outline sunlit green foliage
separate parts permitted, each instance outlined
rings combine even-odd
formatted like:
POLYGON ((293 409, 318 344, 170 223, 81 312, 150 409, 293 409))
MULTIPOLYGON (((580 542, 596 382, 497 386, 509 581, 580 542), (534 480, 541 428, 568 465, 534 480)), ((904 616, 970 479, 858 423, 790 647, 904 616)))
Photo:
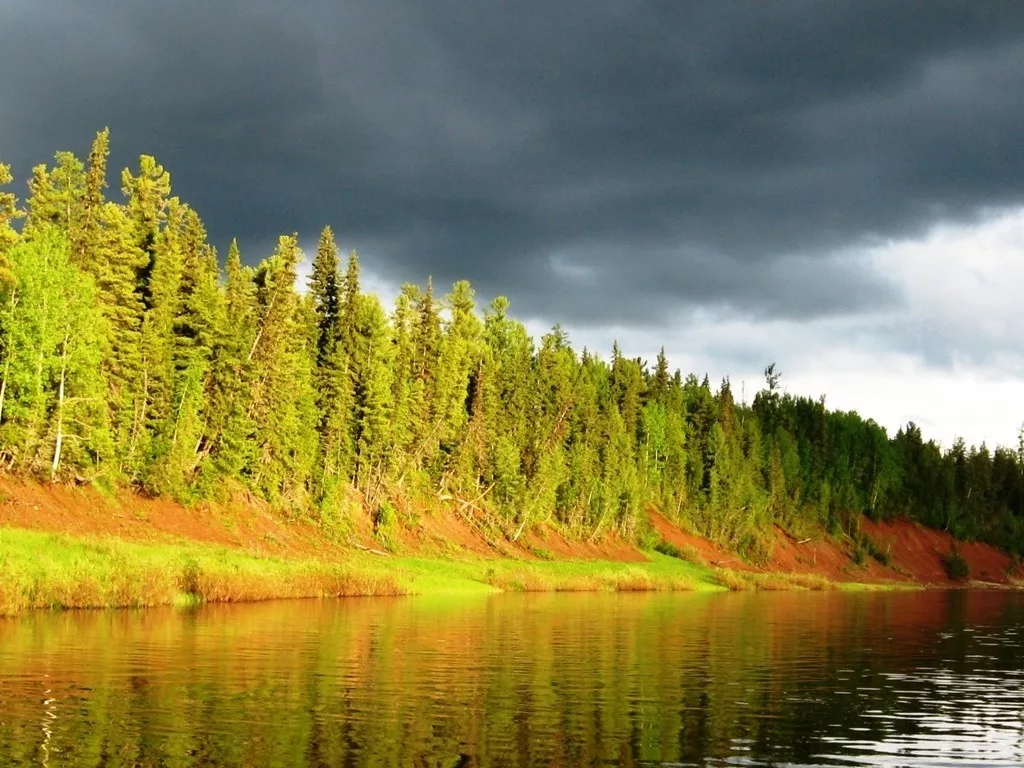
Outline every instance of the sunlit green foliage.
MULTIPOLYGON (((390 311, 360 286, 360 262, 353 251, 343 269, 333 230, 322 230, 306 292, 297 283, 301 253, 298 235, 285 236, 256 268, 247 267, 233 242, 223 269, 197 213, 172 194, 170 174, 149 155, 121 174, 123 203, 105 199, 109 134, 98 132, 86 163, 66 151, 33 170, 24 211, 12 193, 0 194, 0 456, 8 469, 122 485, 190 501, 238 488, 326 525, 343 525, 354 503, 373 511, 398 502, 449 503, 515 540, 535 524, 556 524, 572 537, 590 538, 612 531, 639 542, 647 534, 646 506, 655 504, 672 520, 760 561, 774 524, 799 532, 818 527, 858 539, 861 516, 911 518, 966 538, 984 539, 1024 552, 1024 452, 956 444, 945 452, 911 424, 892 437, 870 419, 827 409, 824 401, 784 394, 774 365, 752 403, 738 402, 728 378, 719 385, 671 370, 663 349, 652 366, 614 346, 609 360, 575 348, 558 325, 536 343, 499 296, 481 314, 470 283, 459 281, 442 299, 428 278, 426 286, 405 285, 390 311)), ((0 164, 0 185, 10 182, 9 168, 0 164)))

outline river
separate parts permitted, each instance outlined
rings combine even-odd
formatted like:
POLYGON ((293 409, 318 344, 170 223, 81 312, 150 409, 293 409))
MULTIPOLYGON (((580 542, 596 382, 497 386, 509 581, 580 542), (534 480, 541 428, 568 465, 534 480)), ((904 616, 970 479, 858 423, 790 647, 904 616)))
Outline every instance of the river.
POLYGON ((311 766, 844 765, 1024 765, 1024 595, 1016 592, 929 591, 892 593, 552 594, 303 601, 207 606, 200 609, 42 613, 0 620, 0 765, 83 766, 311 766))

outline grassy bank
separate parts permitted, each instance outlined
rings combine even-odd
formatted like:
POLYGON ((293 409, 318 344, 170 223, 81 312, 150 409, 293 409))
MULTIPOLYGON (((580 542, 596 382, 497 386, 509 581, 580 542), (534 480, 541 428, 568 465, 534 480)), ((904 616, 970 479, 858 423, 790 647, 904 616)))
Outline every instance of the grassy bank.
POLYGON ((710 567, 655 552, 648 553, 650 562, 626 563, 592 560, 535 561, 473 558, 450 560, 379 556, 355 550, 336 562, 256 556, 239 550, 196 543, 134 543, 115 538, 90 538, 3 528, 0 532, 0 614, 14 614, 30 609, 128 607, 295 598, 516 591, 572 591, 832 589, 839 585, 817 576, 748 573, 710 567))

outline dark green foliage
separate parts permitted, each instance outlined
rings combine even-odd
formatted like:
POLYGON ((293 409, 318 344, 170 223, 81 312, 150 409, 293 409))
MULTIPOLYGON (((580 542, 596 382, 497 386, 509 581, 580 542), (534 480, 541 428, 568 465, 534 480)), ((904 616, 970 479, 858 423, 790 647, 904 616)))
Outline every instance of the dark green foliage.
POLYGON ((881 565, 885 566, 889 564, 890 560, 890 548, 883 549, 872 539, 866 535, 861 538, 862 545, 866 552, 881 565))
MULTIPOLYGON (((557 325, 536 344, 500 296, 480 316, 470 284, 460 281, 441 299, 432 286, 404 286, 391 313, 360 287, 360 260, 351 252, 343 271, 333 230, 322 230, 305 297, 295 286, 301 257, 296 235, 285 236, 256 268, 244 266, 236 244, 228 253, 224 275, 197 212, 171 194, 170 176, 152 157, 142 156, 136 172, 122 172, 123 203, 105 199, 109 135, 101 130, 85 163, 65 151, 33 171, 25 211, 10 192, 0 193, 0 456, 7 468, 123 484, 189 501, 240 489, 333 527, 358 503, 374 511, 380 536, 391 541, 395 503, 442 499, 515 540, 533 524, 555 523, 576 537, 593 537, 612 530, 641 543, 651 536, 644 508, 654 504, 669 518, 761 562, 773 523, 795 532, 820 528, 854 537, 856 557, 887 562, 887 552, 859 534, 862 513, 878 521, 899 516, 1024 553, 1024 448, 970 448, 961 441, 945 452, 911 423, 891 438, 881 426, 852 412, 831 411, 820 400, 786 394, 773 363, 751 405, 737 403, 728 378, 714 392, 708 378, 672 372, 663 349, 651 366, 614 346, 609 360, 572 348, 568 334, 557 325), (27 214, 22 233, 10 223, 27 214)), ((9 168, 0 164, 0 186, 10 181, 9 168)))
POLYGON ((959 550, 955 548, 942 556, 942 564, 947 574, 950 579, 959 581, 968 579, 970 575, 970 569, 967 561, 959 550))
POLYGON ((661 540, 655 545, 654 550, 665 555, 679 559, 685 559, 682 550, 671 543, 664 540, 661 540))

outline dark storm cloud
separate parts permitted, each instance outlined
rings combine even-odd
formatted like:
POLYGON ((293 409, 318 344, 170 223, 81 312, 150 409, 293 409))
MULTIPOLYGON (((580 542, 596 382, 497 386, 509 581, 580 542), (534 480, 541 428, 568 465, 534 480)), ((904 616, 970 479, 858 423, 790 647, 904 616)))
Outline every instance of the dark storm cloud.
POLYGON ((298 230, 310 241, 323 224, 332 223, 344 243, 361 249, 370 269, 395 280, 471 278, 483 294, 507 293, 521 312, 571 322, 660 323, 694 305, 737 308, 756 316, 806 318, 894 305, 900 298, 885 279, 851 254, 859 244, 915 233, 933 223, 1020 201, 1024 193, 1024 159, 1018 129, 1024 122, 1024 5, 1016 2, 772 2, 645 3, 604 0, 496 4, 399 0, 343 3, 8 2, 0 4, 0 156, 15 163, 20 176, 59 147, 83 151, 96 128, 111 125, 116 163, 147 151, 171 169, 177 192, 199 209, 217 242, 269 243, 277 233, 298 230))

